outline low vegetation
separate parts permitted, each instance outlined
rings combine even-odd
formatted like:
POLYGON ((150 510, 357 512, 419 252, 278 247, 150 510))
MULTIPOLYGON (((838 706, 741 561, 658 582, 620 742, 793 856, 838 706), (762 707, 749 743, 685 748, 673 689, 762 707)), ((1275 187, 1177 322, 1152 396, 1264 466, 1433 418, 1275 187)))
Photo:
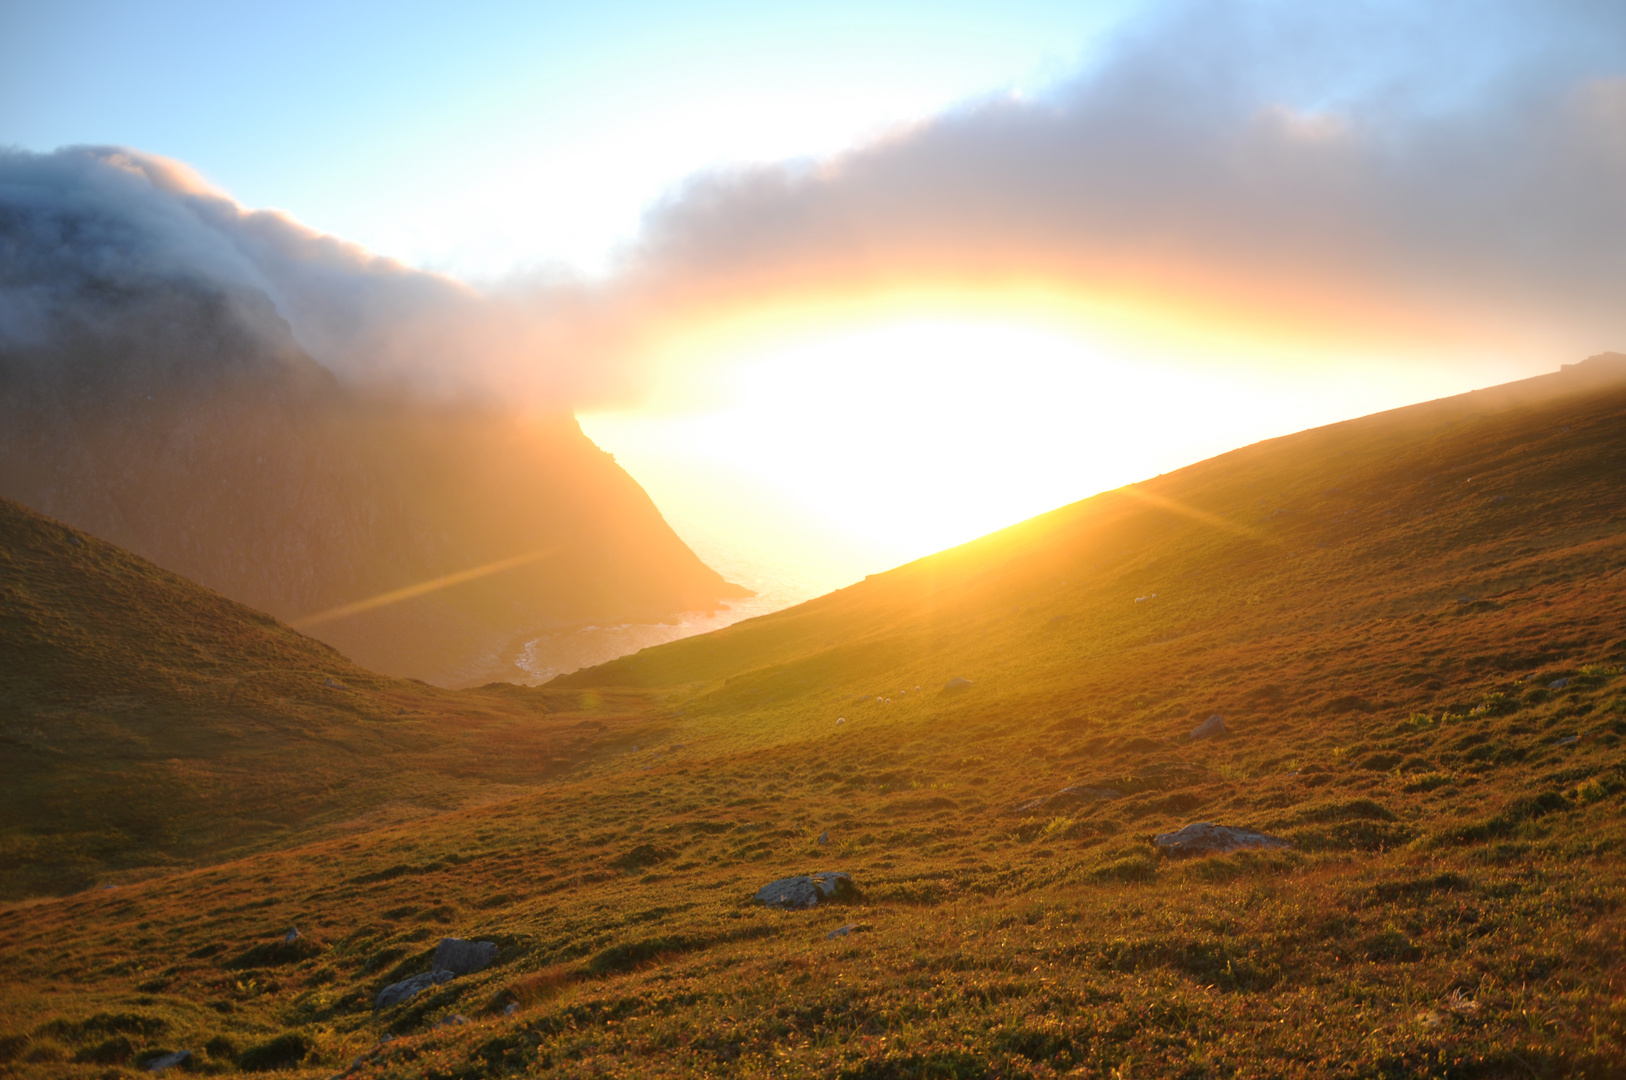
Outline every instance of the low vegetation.
MULTIPOLYGON (((1574 390, 1556 377, 1531 389, 1475 394, 1265 443, 1075 506, 780 614, 634 655, 539 687, 435 698, 595 738, 528 791, 365 827, 289 824, 284 843, 225 862, 213 857, 0 909, 0 1069, 37 1077, 131 1075, 159 1052, 192 1049, 195 1072, 369 1077, 799 1075, 858 1079, 1109 1076, 1610 1077, 1626 1062, 1626 593, 1625 388, 1574 390), (445 935, 496 941, 496 963, 374 1013, 379 989, 423 970, 445 935), (1185 860, 1162 856, 1150 838, 1197 820, 1241 826, 1292 840, 1292 848, 1185 860), (750 897, 771 879, 826 869, 851 872, 858 895, 807 911, 767 910, 750 897), (1195 741, 1188 733, 1216 712, 1230 733, 1195 741)), ((347 672, 365 703, 399 692, 347 672)), ((467 758, 470 784, 503 764, 467 758)))

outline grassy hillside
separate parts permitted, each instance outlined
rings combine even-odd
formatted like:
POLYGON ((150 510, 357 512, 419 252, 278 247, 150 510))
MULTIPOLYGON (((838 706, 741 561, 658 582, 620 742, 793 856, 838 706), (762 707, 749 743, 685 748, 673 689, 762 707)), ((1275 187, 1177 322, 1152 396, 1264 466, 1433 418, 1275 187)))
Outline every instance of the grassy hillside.
POLYGON ((0 1050, 22 1076, 102 1075, 183 1046, 216 1072, 279 1065, 308 1076, 836 1076, 856 1078, 1115 1076, 1622 1076, 1625 1058, 1626 736, 1626 384, 1604 364, 1265 442, 1056 512, 791 610, 493 699, 547 712, 553 724, 620 723, 624 740, 532 794, 129 885, 0 911, 0 960, 12 974, 0 995, 0 1050), (435 941, 446 934, 499 941, 498 963, 375 1015, 369 1005, 380 987, 426 968, 435 941), (1160 854, 1148 838, 1198 820, 1260 829, 1293 841, 1287 849, 1180 861, 1160 854), (831 868, 851 872, 860 896, 806 913, 761 909, 750 896, 773 878, 831 868), (1217 711, 1231 734, 1192 742, 1190 729, 1217 711), (305 932, 299 949, 273 947, 289 924, 305 932))
POLYGON ((604 737, 598 730, 571 730, 548 721, 542 699, 490 693, 455 694, 361 670, 327 646, 124 551, 8 501, 0 500, 0 812, 0 898, 82 888, 114 871, 179 863, 288 841, 315 828, 422 814, 533 787, 587 753, 604 737))

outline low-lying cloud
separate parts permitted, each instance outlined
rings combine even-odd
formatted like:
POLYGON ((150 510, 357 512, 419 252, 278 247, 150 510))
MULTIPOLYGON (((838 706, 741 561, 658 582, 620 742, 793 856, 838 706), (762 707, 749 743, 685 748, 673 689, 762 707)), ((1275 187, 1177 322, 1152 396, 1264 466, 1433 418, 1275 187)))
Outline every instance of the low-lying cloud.
POLYGON ((743 167, 692 178, 655 207, 606 280, 517 280, 483 291, 379 257, 274 212, 246 210, 177 164, 130 151, 94 147, 0 156, 0 344, 42 340, 127 288, 158 278, 264 292, 303 347, 346 380, 577 406, 636 395, 650 342, 693 321, 812 294, 855 297, 902 289, 1040 284, 1064 294, 1116 289, 1161 298, 1182 318, 1228 311, 1255 325, 1307 319, 1324 335, 1450 343, 1464 351, 1544 352, 1548 362, 1626 342, 1626 8, 1594 2, 1427 4, 1167 3, 1129 25, 1086 71, 1039 95, 982 98, 829 160, 743 167))

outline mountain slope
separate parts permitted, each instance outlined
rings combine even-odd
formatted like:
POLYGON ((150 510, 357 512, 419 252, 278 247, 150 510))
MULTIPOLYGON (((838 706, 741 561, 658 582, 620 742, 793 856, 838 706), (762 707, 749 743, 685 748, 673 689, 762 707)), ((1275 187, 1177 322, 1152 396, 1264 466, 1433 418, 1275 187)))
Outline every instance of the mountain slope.
POLYGON ((282 1065, 301 1076, 833 1076, 853 1080, 1080 1076, 1619 1077, 1626 1031, 1618 984, 1626 938, 1626 511, 1618 484, 1626 448, 1626 381, 1607 357, 1565 373, 1273 440, 1077 504, 796 608, 494 698, 546 712, 555 725, 605 722, 625 735, 550 784, 514 798, 89 893, 0 910, 0 1052, 22 1076, 87 1075, 186 1047, 211 1071, 282 1065), (382 987, 428 970, 435 941, 447 935, 498 942, 497 963, 375 1012, 382 987), (1199 859, 1162 854, 1151 837, 1201 820, 1267 831, 1292 846, 1199 859), (807 911, 771 911, 752 899, 770 880, 824 869, 851 872, 858 895, 807 911), (1191 729, 1221 711, 1230 733, 1197 741, 1191 729), (277 946, 288 925, 299 925, 309 947, 277 946))
POLYGON ((457 575, 472 579, 383 606, 307 623, 312 631, 367 667, 452 685, 485 681, 503 670, 499 655, 515 638, 538 629, 600 621, 650 621, 745 594, 703 565, 667 525, 640 486, 585 437, 569 415, 522 415, 493 406, 438 404, 413 396, 345 387, 302 351, 263 293, 187 282, 101 290, 75 308, 80 317, 29 343, 0 342, 0 493, 136 552, 176 572, 286 620, 307 620, 379 596, 457 575))
POLYGON ((452 693, 363 671, 330 647, 126 552, 5 500, 0 500, 0 753, 0 896, 76 888, 115 869, 183 863, 277 843, 368 817, 408 817, 535 786, 589 753, 601 731, 566 730, 549 722, 540 700, 521 703, 499 694, 452 693))

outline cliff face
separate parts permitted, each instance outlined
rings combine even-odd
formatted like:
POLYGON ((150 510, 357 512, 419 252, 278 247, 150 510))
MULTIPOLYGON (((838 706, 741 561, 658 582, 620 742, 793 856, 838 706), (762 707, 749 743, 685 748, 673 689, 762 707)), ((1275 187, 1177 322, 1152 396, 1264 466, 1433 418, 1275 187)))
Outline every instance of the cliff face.
POLYGON ((669 528, 638 484, 584 436, 570 415, 528 416, 346 388, 300 349, 263 294, 170 282, 101 299, 91 319, 79 319, 32 343, 0 345, 0 493, 127 548, 164 567, 298 625, 374 670, 452 685, 493 677, 497 652, 527 630, 578 622, 654 619, 744 593, 705 566, 669 528), (334 609, 457 574, 465 580, 364 611, 332 617, 334 609))

